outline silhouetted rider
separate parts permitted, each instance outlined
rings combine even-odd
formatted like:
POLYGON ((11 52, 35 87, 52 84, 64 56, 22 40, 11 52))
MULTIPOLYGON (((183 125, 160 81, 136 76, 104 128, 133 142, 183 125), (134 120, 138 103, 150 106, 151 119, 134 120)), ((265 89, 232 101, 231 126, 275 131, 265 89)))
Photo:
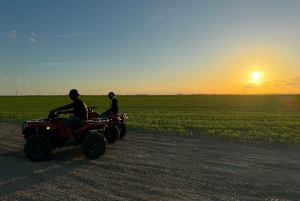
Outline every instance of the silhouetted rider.
POLYGON ((115 94, 113 92, 109 92, 108 95, 108 97, 111 101, 111 105, 110 109, 109 109, 106 111, 100 114, 99 117, 105 117, 110 115, 117 114, 118 112, 118 100, 116 98, 115 94))
POLYGON ((71 128, 75 126, 81 126, 85 123, 83 122, 88 119, 88 110, 86 104, 80 99, 79 98, 80 96, 77 90, 76 89, 72 89, 69 93, 69 97, 74 101, 72 103, 55 109, 53 110, 65 110, 74 108, 73 109, 73 113, 74 115, 65 121, 63 125, 64 128, 69 135, 69 139, 65 142, 68 143, 75 143, 75 141, 71 128))

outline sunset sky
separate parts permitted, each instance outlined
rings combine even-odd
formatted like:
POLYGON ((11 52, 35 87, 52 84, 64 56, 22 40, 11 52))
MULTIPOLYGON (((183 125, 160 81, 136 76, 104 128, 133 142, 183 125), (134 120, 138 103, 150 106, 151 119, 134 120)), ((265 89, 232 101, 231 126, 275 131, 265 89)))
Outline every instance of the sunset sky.
POLYGON ((83 95, 103 95, 113 90, 116 94, 241 94, 266 93, 300 93, 300 1, 268 0, 228 1, 200 0, 93 0, 88 1, 78 0, 44 1, 36 0, 24 1, 20 0, 0 0, 0 95, 24 95, 65 95, 74 87, 83 95))

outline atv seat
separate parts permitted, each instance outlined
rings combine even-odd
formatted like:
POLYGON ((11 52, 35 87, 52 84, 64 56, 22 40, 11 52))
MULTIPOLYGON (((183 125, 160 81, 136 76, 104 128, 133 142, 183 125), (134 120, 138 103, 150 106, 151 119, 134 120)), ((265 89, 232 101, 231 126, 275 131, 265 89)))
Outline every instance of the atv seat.
POLYGON ((83 123, 88 123, 99 122, 103 122, 107 121, 107 118, 92 118, 94 119, 87 120, 83 123))

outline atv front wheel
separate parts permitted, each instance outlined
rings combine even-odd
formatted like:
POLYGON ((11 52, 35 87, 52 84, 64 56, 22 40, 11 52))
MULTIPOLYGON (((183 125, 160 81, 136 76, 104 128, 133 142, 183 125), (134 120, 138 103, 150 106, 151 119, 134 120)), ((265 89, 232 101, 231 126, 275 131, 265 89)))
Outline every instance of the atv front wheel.
POLYGON ((106 152, 107 148, 107 143, 108 143, 104 136, 102 134, 98 134, 94 133, 93 134, 89 134, 83 139, 81 147, 82 153, 88 158, 93 159, 98 158, 106 152))
POLYGON ((123 122, 121 123, 120 134, 120 138, 122 138, 126 136, 127 132, 127 125, 123 122))
POLYGON ((26 157, 30 160, 36 162, 36 161, 40 161, 44 159, 49 158, 52 154, 52 144, 48 138, 46 136, 42 135, 32 135, 26 142, 24 146, 24 152, 26 157))
POLYGON ((108 127, 103 134, 107 140, 109 144, 110 143, 114 143, 120 136, 120 132, 118 128, 114 123, 110 123, 108 126, 108 127))

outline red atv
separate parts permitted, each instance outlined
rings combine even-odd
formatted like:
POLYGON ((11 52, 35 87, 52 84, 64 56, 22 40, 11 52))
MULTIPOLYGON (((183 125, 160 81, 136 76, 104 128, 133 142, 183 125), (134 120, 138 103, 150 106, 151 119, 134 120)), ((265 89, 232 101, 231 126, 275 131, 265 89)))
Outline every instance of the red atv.
POLYGON ((61 125, 68 119, 66 118, 59 118, 57 114, 63 114, 70 113, 67 111, 51 111, 46 119, 42 119, 34 120, 30 120, 23 123, 22 132, 22 136, 27 140, 24 146, 24 150, 26 157, 32 161, 40 161, 51 157, 53 149, 68 146, 76 146, 81 145, 82 152, 86 157, 91 159, 98 158, 106 152, 107 148, 107 141, 102 133, 104 132, 108 124, 108 120, 102 120, 98 119, 92 120, 87 120, 82 127, 76 127, 72 129, 73 135, 76 140, 76 144, 64 144, 68 139, 68 135, 61 125))
MULTIPOLYGON (((124 123, 128 116, 126 113, 121 113, 123 114, 108 115, 110 116, 103 117, 109 119, 110 124, 112 124, 116 125, 119 130, 120 134, 120 138, 124 138, 127 133, 127 127, 125 123, 124 123)), ((101 115, 97 112, 95 112, 92 110, 99 107, 88 107, 88 119, 99 118, 99 115, 101 115)))

